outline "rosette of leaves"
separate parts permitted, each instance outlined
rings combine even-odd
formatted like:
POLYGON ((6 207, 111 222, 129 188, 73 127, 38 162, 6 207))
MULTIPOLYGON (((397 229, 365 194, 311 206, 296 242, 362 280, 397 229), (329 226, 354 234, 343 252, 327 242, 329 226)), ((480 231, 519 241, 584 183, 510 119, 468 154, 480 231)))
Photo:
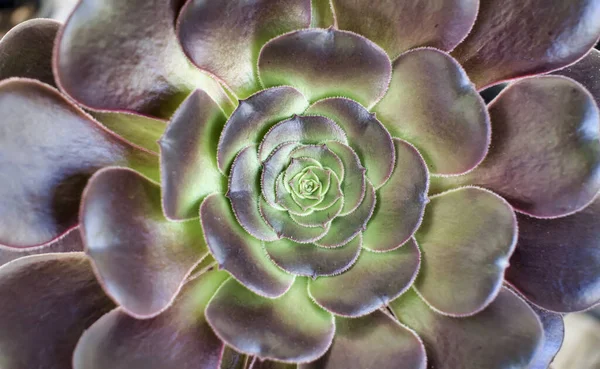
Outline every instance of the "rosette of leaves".
POLYGON ((585 310, 600 302, 599 202, 600 174, 598 52, 590 51, 600 35, 600 1, 496 0, 403 1, 313 0, 208 1, 194 0, 82 0, 64 25, 50 20, 33 20, 13 28, 0 43, 0 263, 0 368, 72 368, 77 369, 258 368, 546 368, 562 343, 562 313, 585 310), (508 85, 487 107, 478 91, 508 81, 508 85))

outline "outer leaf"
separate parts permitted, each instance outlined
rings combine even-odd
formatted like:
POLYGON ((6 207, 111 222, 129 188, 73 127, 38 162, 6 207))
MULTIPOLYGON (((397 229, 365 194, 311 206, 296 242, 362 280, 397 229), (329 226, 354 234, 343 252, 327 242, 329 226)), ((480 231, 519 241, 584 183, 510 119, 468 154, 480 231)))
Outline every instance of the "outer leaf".
POLYGON ((555 74, 562 75, 573 79, 582 84, 592 95, 599 106, 600 106, 600 81, 597 77, 597 71, 600 70, 600 51, 596 49, 592 49, 583 59, 570 66, 555 72, 555 74))
POLYGON ((391 137, 381 122, 372 114, 359 104, 349 99, 341 98, 329 98, 317 102, 310 107, 306 113, 326 116, 336 122, 345 132, 348 138, 349 144, 356 152, 362 164, 367 169, 366 176, 377 189, 384 184, 391 175, 395 160, 395 151, 391 137))
POLYGON ((89 326, 114 306, 97 283, 89 261, 83 253, 61 253, 29 256, 21 258, 3 266, 0 270, 0 352, 2 369, 44 368, 51 369, 62 369, 71 367, 71 357, 78 339, 89 326))
POLYGON ((277 299, 268 299, 254 294, 232 279, 228 280, 217 292, 207 307, 206 314, 209 323, 220 338, 226 343, 241 352, 263 358, 286 362, 309 362, 315 360, 324 354, 331 344, 335 329, 334 319, 331 315, 313 304, 306 294, 306 278, 297 278, 295 283, 286 294, 277 299), (298 317, 302 317, 302 324, 298 324, 298 317))
POLYGON ((61 25, 59 22, 48 19, 32 19, 19 24, 10 30, 0 41, 0 54, 2 57, 0 60, 0 79, 4 79, 12 77, 24 77, 38 80, 51 85, 55 85, 52 69, 52 57, 54 41, 61 25))
POLYGON ((242 227, 253 236, 264 241, 274 241, 278 239, 277 235, 267 224, 260 214, 258 207, 260 195, 260 180, 261 166, 258 160, 257 151, 255 146, 251 146, 242 150, 238 155, 231 168, 227 196, 231 203, 232 209, 237 220, 242 227))
POLYGON ((407 50, 422 46, 429 46, 449 51, 462 41, 471 29, 476 18, 479 6, 479 0, 417 0, 368 2, 359 0, 332 0, 338 27, 359 33, 372 40, 385 49, 392 59, 407 50))
POLYGON ((394 139, 396 151, 396 165, 392 176, 383 188, 378 192, 377 207, 364 233, 364 247, 374 251, 387 251, 395 249, 404 244, 414 233, 421 222, 426 203, 429 178, 425 162, 417 150, 411 145, 401 139, 394 139))
POLYGON ((540 74, 561 68, 578 60, 593 47, 600 35, 600 3, 594 0, 576 0, 567 2, 560 0, 508 0, 504 1, 482 0, 478 17, 472 32, 452 53, 464 67, 471 78, 480 89, 504 80, 536 74, 540 74))
POLYGON ((508 266, 508 261, 514 250, 517 238, 517 224, 516 217, 511 207, 505 200, 490 192, 477 188, 464 188, 447 192, 432 198, 425 212, 423 223, 416 235, 423 254, 423 267, 415 285, 417 290, 429 304, 439 311, 454 316, 470 315, 480 311, 492 302, 501 288, 505 270, 508 266))
POLYGON ((179 17, 177 31, 185 52, 196 65, 223 80, 236 94, 240 98, 245 98, 260 89, 260 84, 256 77, 256 68, 259 50, 268 40, 284 33, 309 26, 311 18, 311 0, 268 0, 250 1, 246 0, 218 1, 188 0, 179 17))
POLYGON ((364 317, 351 319, 336 317, 336 334, 331 348, 322 358, 312 363, 300 365, 300 369, 335 369, 339 368, 350 369, 376 368, 381 369, 425 369, 427 360, 424 347, 418 336, 412 331, 407 329, 385 313, 381 311, 376 311, 364 317))
POLYGON ((219 363, 223 344, 215 335, 206 321, 204 310, 210 298, 227 277, 227 272, 210 271, 184 287, 182 294, 170 308, 159 316, 151 319, 139 320, 128 315, 121 309, 116 309, 105 315, 90 327, 81 338, 73 355, 73 369, 169 369, 216 368, 219 363))
POLYGON ((442 179, 446 185, 473 184, 489 188, 504 197, 519 211, 536 217, 545 218, 563 216, 579 211, 590 203, 600 188, 600 115, 592 96, 573 80, 557 76, 549 76, 527 79, 513 84, 503 91, 488 107, 493 124, 492 141, 489 153, 483 162, 473 171, 462 177, 442 179))
POLYGON ((286 119, 295 114, 300 114, 307 108, 309 104, 305 97, 297 90, 290 87, 284 86, 264 90, 257 93, 246 100, 242 100, 227 122, 221 134, 218 146, 218 166, 223 173, 227 173, 230 166, 239 151, 250 144, 258 144, 269 128, 279 121, 286 119))
POLYGON ((156 179, 157 158, 152 154, 130 145, 104 129, 90 117, 49 86, 36 81, 23 79, 10 79, 0 82, 0 183, 0 244, 17 247, 24 247, 44 244, 59 236, 77 224, 77 216, 81 194, 89 177, 100 168, 111 165, 131 166, 156 179))
POLYGON ((328 249, 309 244, 299 244, 289 240, 285 239, 273 242, 266 243, 265 248, 270 257, 273 262, 283 269, 295 275, 312 277, 313 279, 322 276, 331 276, 341 274, 353 265, 357 260, 361 251, 362 242, 362 238, 358 236, 343 246, 335 249, 328 249))
POLYGON ((11 261, 27 256, 40 254, 57 253, 83 251, 84 247, 80 234, 79 227, 74 227, 62 236, 38 247, 18 249, 9 247, 4 247, 0 245, 0 266, 1 266, 11 261))
POLYGON ((423 340, 426 348, 429 368, 442 369, 499 369, 528 368, 543 340, 542 326, 534 311, 523 301, 508 289, 502 289, 495 301, 483 311, 471 317, 457 319, 441 315, 433 311, 412 291, 392 302, 390 306, 400 321, 414 329, 423 340))
POLYGON ((146 318, 154 316, 166 309, 173 301, 185 280, 194 268, 208 254, 197 221, 179 222, 169 222, 162 213, 160 201, 160 187, 132 170, 120 168, 108 168, 98 172, 90 181, 83 196, 80 218, 81 229, 87 252, 91 258, 104 289, 128 314, 140 318, 146 318))
POLYGON ((410 287, 417 275, 421 260, 420 253, 416 243, 412 239, 405 246, 385 254, 366 251, 362 252, 357 262, 348 271, 336 276, 319 278, 310 282, 309 291, 311 295, 319 305, 337 315, 352 317, 367 315, 382 307, 402 294, 410 287))
POLYGON ((365 229, 370 218, 376 206, 376 196, 372 185, 367 181, 366 183, 365 196, 362 202, 355 211, 347 215, 337 217, 332 221, 329 232, 323 237, 315 243, 322 247, 338 247, 344 245, 355 237, 365 229))
POLYGON ((264 136, 259 147, 259 159, 262 161, 266 160, 273 150, 279 146, 282 142, 300 142, 304 144, 318 144, 328 140, 334 140, 346 144, 347 140, 344 131, 334 122, 327 118, 319 116, 295 116, 273 126, 264 136))
POLYGON ((273 298, 281 295, 287 291, 294 281, 294 277, 283 272, 271 263, 263 249, 261 241, 249 236, 237 222, 225 197, 219 194, 215 194, 207 197, 202 204, 200 212, 202 227, 206 241, 213 256, 219 262, 219 267, 228 271, 242 284, 257 294, 273 298))
POLYGON ((193 68, 185 56, 177 39, 173 25, 181 4, 181 0, 82 0, 76 7, 59 34, 56 45, 54 67, 58 85, 77 101, 93 109, 107 110, 131 110, 160 117, 167 118, 193 89, 202 87, 227 113, 233 110, 232 103, 218 82, 193 68))
POLYGON ((127 112, 115 112, 105 111, 103 112, 91 112, 91 115, 99 121, 102 125, 122 138, 135 145, 139 146, 157 154, 160 152, 158 142, 167 127, 167 121, 133 113, 127 112))
POLYGON ((600 302, 600 246, 598 236, 600 225, 597 221, 600 213, 600 197, 581 212, 567 217, 549 220, 536 219, 523 215, 518 215, 519 229, 519 238, 516 251, 510 261, 511 265, 507 272, 507 280, 513 285, 530 301, 546 309, 561 312, 570 312, 584 310, 600 302))
POLYGON ((537 354, 529 369, 548 369, 554 358, 559 351, 562 345, 565 332, 565 326, 562 315, 546 311, 533 306, 532 307, 537 314, 541 321, 544 331, 544 342, 537 354))
POLYGON ((217 147, 216 143, 226 120, 225 116, 208 94, 201 90, 196 90, 184 101, 174 115, 159 143, 161 150, 161 182, 163 190, 163 206, 165 214, 169 218, 179 220, 197 217, 200 204, 203 198, 214 192, 224 192, 226 178, 219 172, 216 163, 217 147))
POLYGON ((354 33, 330 29, 309 29, 292 32, 270 40, 261 50, 258 63, 259 77, 265 87, 288 85, 296 87, 312 102, 328 97, 341 96, 351 98, 368 107, 380 100, 387 90, 391 73, 390 60, 381 48, 367 39, 354 33))
POLYGON ((407 52, 393 62, 393 73, 389 91, 379 104, 374 108, 379 118, 394 136, 401 137, 414 144, 423 154, 431 171, 438 174, 459 174, 469 171, 482 161, 487 152, 490 141, 490 123, 485 104, 461 67, 455 60, 445 53, 434 49, 418 49, 407 52))

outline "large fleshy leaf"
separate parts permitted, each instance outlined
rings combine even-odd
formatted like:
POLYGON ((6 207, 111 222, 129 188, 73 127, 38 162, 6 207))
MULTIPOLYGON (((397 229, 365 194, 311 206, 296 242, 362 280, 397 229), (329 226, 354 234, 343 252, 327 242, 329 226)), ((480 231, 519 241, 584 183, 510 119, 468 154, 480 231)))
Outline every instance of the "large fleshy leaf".
POLYGON ((500 197, 490 192, 479 188, 468 187, 447 192, 431 198, 424 215, 423 223, 415 236, 423 252, 423 265, 415 286, 424 299, 436 309, 446 314, 457 316, 471 315, 481 310, 491 303, 501 288, 505 270, 508 266, 508 260, 514 250, 517 238, 517 224, 516 217, 510 205, 500 197))
POLYGON ((536 217, 547 218, 567 215, 580 210, 589 204, 600 188, 600 144, 599 140, 600 118, 595 102, 589 93, 572 80, 559 76, 547 76, 527 79, 510 85, 490 104, 489 108, 492 124, 492 141, 488 155, 477 168, 464 176, 441 179, 445 186, 468 183, 489 188, 508 200, 519 211, 536 217))
POLYGON ((390 134, 377 118, 362 106, 354 101, 346 98, 329 98, 317 102, 308 108, 306 114, 315 114, 324 116, 333 120, 345 131, 349 144, 356 152, 362 164, 367 170, 366 175, 376 189, 382 186, 390 176, 393 170, 395 159, 395 150, 390 134))
POLYGON ((188 0, 181 12, 178 22, 178 34, 186 53, 196 65, 223 80, 236 94, 240 98, 245 98, 260 89, 256 68, 260 49, 270 39, 290 31, 308 27, 311 21, 311 0, 267 0, 253 1, 243 0, 221 1, 188 0))
POLYGON ((322 247, 338 247, 344 245, 355 237, 366 228, 367 224, 373 213, 376 205, 376 194, 372 185, 367 180, 366 184, 364 200, 355 211, 347 215, 335 218, 331 223, 329 232, 323 237, 315 243, 322 247))
POLYGON ((206 321, 204 309, 217 289, 228 276, 225 272, 211 271, 186 285, 181 294, 171 307, 159 316, 151 319, 141 320, 129 316, 121 309, 116 309, 105 315, 90 327, 80 339, 73 355, 73 369, 128 369, 217 368, 223 348, 223 343, 217 338, 206 321))
POLYGON ((96 281, 91 265, 84 253, 61 253, 29 256, 14 261, 0 268, 0 355, 0 365, 5 369, 41 368, 50 369, 62 369, 71 367, 72 353, 81 334, 101 316, 112 309, 114 305, 104 293, 96 281))
POLYGON ((449 51, 462 41, 471 29, 476 18, 479 6, 479 0, 415 0, 370 2, 359 0, 332 0, 338 28, 357 32, 372 40, 385 49, 392 59, 405 51, 416 47, 429 46, 449 51))
POLYGON ((216 164, 217 146, 216 142, 227 119, 216 103, 203 90, 196 90, 185 100, 175 113, 165 133, 159 141, 161 156, 161 183, 163 191, 163 206, 165 214, 169 218, 179 220, 198 217, 198 209, 203 198, 212 193, 224 191, 226 179, 219 171, 216 164))
POLYGON ((240 150, 249 145, 258 144, 264 135, 272 125, 293 115, 302 113, 309 105, 305 97, 297 90, 286 86, 263 90, 245 100, 242 100, 225 125, 218 144, 218 165, 223 174, 227 172, 234 159, 240 150))
POLYGON ((336 334, 331 348, 323 357, 312 363, 301 365, 299 369, 362 369, 366 368, 389 369, 426 369, 426 358, 425 349, 422 342, 414 332, 406 328, 382 311, 376 311, 366 316, 359 318, 350 318, 336 317, 336 334))
POLYGON ((317 241, 325 235, 330 230, 330 223, 325 225, 324 227, 305 227, 300 225, 291 219, 288 212, 279 210, 270 205, 261 197, 259 204, 259 209, 263 217, 268 224, 277 234, 279 238, 286 238, 299 243, 311 243, 317 241))
POLYGON ((400 247, 413 235, 421 222, 427 199, 429 177, 425 162, 417 150, 411 145, 401 139, 394 139, 396 154, 396 160, 393 174, 385 186, 378 191, 377 204, 373 215, 364 233, 364 247, 376 251, 388 251, 400 247))
POLYGON ((228 280, 217 292, 206 309, 206 315, 209 323, 224 342, 241 352, 265 358, 286 362, 309 362, 315 360, 324 354, 331 344, 334 334, 335 326, 333 317, 312 302, 306 292, 306 278, 298 278, 287 293, 276 299, 268 299, 257 295, 245 288, 233 279, 228 280), (298 317, 302 317, 302 324, 298 324, 298 317))
POLYGON ((189 93, 196 88, 203 88, 227 113, 233 110, 232 102, 218 82, 193 67, 184 54, 176 37, 174 23, 182 0, 81 0, 58 35, 55 51, 54 69, 59 86, 77 101, 93 109, 108 110, 130 110, 166 118, 170 116, 189 93))
POLYGON ((592 48, 600 35, 600 3, 595 0, 574 0, 570 1, 556 0, 506 0, 502 1, 482 0, 477 20, 470 35, 454 50, 453 54, 465 68, 479 89, 504 80, 552 71, 575 62, 592 48))
POLYGON ((579 213, 564 218, 552 219, 536 219, 523 215, 518 215, 519 231, 519 238, 516 251, 510 261, 511 265, 507 272, 506 279, 529 300, 546 309, 561 312, 583 311, 600 302, 600 241, 598 237, 600 226, 598 220, 600 216, 600 198, 597 198, 593 203, 579 213))
POLYGON ((260 53, 258 64, 259 76, 264 86, 290 85, 299 89, 312 102, 328 97, 342 96, 351 98, 368 107, 377 102, 387 91, 391 74, 390 60, 381 48, 362 36, 349 32, 330 29, 308 29, 289 33, 273 39, 264 46, 260 53))
POLYGON ((536 307, 532 306, 533 309, 536 313, 541 321, 544 332, 544 339, 543 344, 540 348, 533 362, 529 367, 529 369, 548 369, 554 358, 559 351, 562 345, 565 332, 565 326, 562 315, 546 311, 536 307))
POLYGON ((18 248, 4 247, 0 245, 0 266, 1 266, 13 260, 32 255, 53 253, 74 252, 83 251, 84 249, 83 243, 81 239, 79 228, 75 227, 70 230, 62 236, 43 245, 30 248, 18 248))
POLYGON ((0 60, 0 79, 4 79, 12 77, 24 77, 38 80, 51 85, 55 84, 52 68, 52 56, 55 39, 61 25, 59 22, 48 19, 33 19, 19 24, 10 30, 0 41, 0 54, 2 57, 0 60))
POLYGON ((267 224, 262 217, 259 211, 258 206, 260 195, 260 180, 261 166, 257 155, 256 146, 251 146, 242 150, 236 158, 231 168, 227 196, 231 203, 232 209, 237 220, 244 229, 253 236, 264 241, 274 241, 278 239, 277 235, 267 224))
POLYGON ((100 168, 111 165, 131 166, 156 179, 157 156, 128 144, 106 130, 90 117, 49 86, 33 80, 19 79, 10 79, 0 82, 0 191, 0 244, 17 247, 40 245, 50 241, 76 225, 80 197, 88 178, 100 168))
POLYGON ((107 168, 96 173, 89 182, 83 197, 80 218, 81 229, 87 252, 93 262, 99 278, 106 292, 130 315, 146 318, 158 314, 169 306, 179 291, 185 279, 207 253, 206 246, 203 241, 201 229, 196 220, 185 222, 170 222, 163 215, 161 205, 159 184, 150 181, 132 170, 120 168, 107 168))
POLYGON ((265 243, 265 248, 270 257, 273 262, 283 269, 293 274, 315 278, 322 276, 330 276, 337 275, 345 271, 355 263, 361 251, 362 242, 362 238, 358 236, 343 246, 335 249, 329 249, 316 246, 312 244, 299 244, 289 240, 284 239, 274 242, 265 243))
POLYGON ((319 116, 296 116, 281 122, 273 126, 264 136, 259 147, 259 159, 262 161, 266 160, 273 150, 279 146, 282 142, 300 142, 304 144, 317 144, 329 140, 338 141, 345 144, 347 140, 345 133, 337 124, 330 119, 319 116))
POLYGON ((592 95, 599 106, 600 106, 600 80, 598 77, 598 72, 600 69, 600 51, 596 49, 592 49, 585 57, 576 63, 570 66, 555 72, 555 74, 562 75, 573 79, 582 84, 592 95))
POLYGON ((387 253, 377 253, 366 250, 362 252, 357 261, 349 270, 339 275, 331 277, 322 277, 310 281, 309 292, 319 305, 337 315, 352 317, 362 316, 370 313, 380 308, 396 298, 403 293, 410 287, 417 275, 421 261, 419 249, 415 241, 411 239, 402 247, 387 253))
POLYGON ((158 154, 160 150, 158 142, 167 127, 168 121, 129 112, 107 111, 101 112, 90 112, 91 115, 99 121, 102 125, 122 138, 133 144, 141 147, 158 154))
POLYGON ((219 262, 219 267, 228 271, 245 286, 254 292, 263 296, 272 297, 280 296, 287 291, 294 280, 293 276, 287 274, 276 267, 269 259, 262 246, 262 242, 248 235, 236 220, 226 198, 218 193, 207 197, 201 205, 200 212, 202 227, 207 244, 213 256, 219 262))
POLYGON ((471 317, 461 318, 446 317, 433 311, 411 290, 389 305, 400 321, 408 325, 423 339, 427 352, 429 368, 442 369, 503 369, 528 368, 543 340, 542 326, 534 311, 515 294, 507 289, 502 289, 495 301, 483 311, 471 317))
POLYGON ((406 139, 420 149, 431 171, 438 174, 459 174, 469 171, 482 161, 488 149, 490 138, 490 123, 485 104, 461 67, 454 59, 443 52, 433 49, 420 49, 407 52, 394 61, 392 79, 388 93, 374 109, 380 119, 393 135, 406 139))

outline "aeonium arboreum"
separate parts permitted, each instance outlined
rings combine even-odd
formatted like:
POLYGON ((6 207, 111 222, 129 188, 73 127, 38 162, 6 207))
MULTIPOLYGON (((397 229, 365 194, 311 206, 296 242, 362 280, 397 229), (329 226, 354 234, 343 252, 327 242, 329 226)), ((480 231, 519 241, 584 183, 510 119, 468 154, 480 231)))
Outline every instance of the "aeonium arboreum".
POLYGON ((0 365, 1 369, 274 368, 382 369, 443 368, 546 368, 560 347, 563 333, 562 313, 584 310, 600 302, 600 254, 597 242, 600 180, 598 52, 590 51, 600 35, 600 1, 436 0, 381 1, 347 0, 210 0, 82 0, 64 25, 50 20, 32 20, 14 28, 0 42, 0 266, 0 365), (477 91, 507 81, 508 85, 487 107, 477 91))

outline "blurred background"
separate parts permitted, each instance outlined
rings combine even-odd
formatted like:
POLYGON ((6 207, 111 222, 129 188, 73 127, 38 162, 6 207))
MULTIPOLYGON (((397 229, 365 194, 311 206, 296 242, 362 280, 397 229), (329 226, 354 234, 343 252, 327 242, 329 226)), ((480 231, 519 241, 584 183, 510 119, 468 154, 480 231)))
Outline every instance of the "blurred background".
MULTIPOLYGON (((600 369, 600 307, 588 312, 568 315, 565 319, 565 338, 563 346, 552 365, 551 369, 600 369)), ((79 0, 0 0, 0 37, 17 24, 31 18, 39 17, 52 18, 64 22, 72 9, 79 0)), ((490 101, 505 87, 501 85, 488 89, 482 93, 486 101, 490 101)))

